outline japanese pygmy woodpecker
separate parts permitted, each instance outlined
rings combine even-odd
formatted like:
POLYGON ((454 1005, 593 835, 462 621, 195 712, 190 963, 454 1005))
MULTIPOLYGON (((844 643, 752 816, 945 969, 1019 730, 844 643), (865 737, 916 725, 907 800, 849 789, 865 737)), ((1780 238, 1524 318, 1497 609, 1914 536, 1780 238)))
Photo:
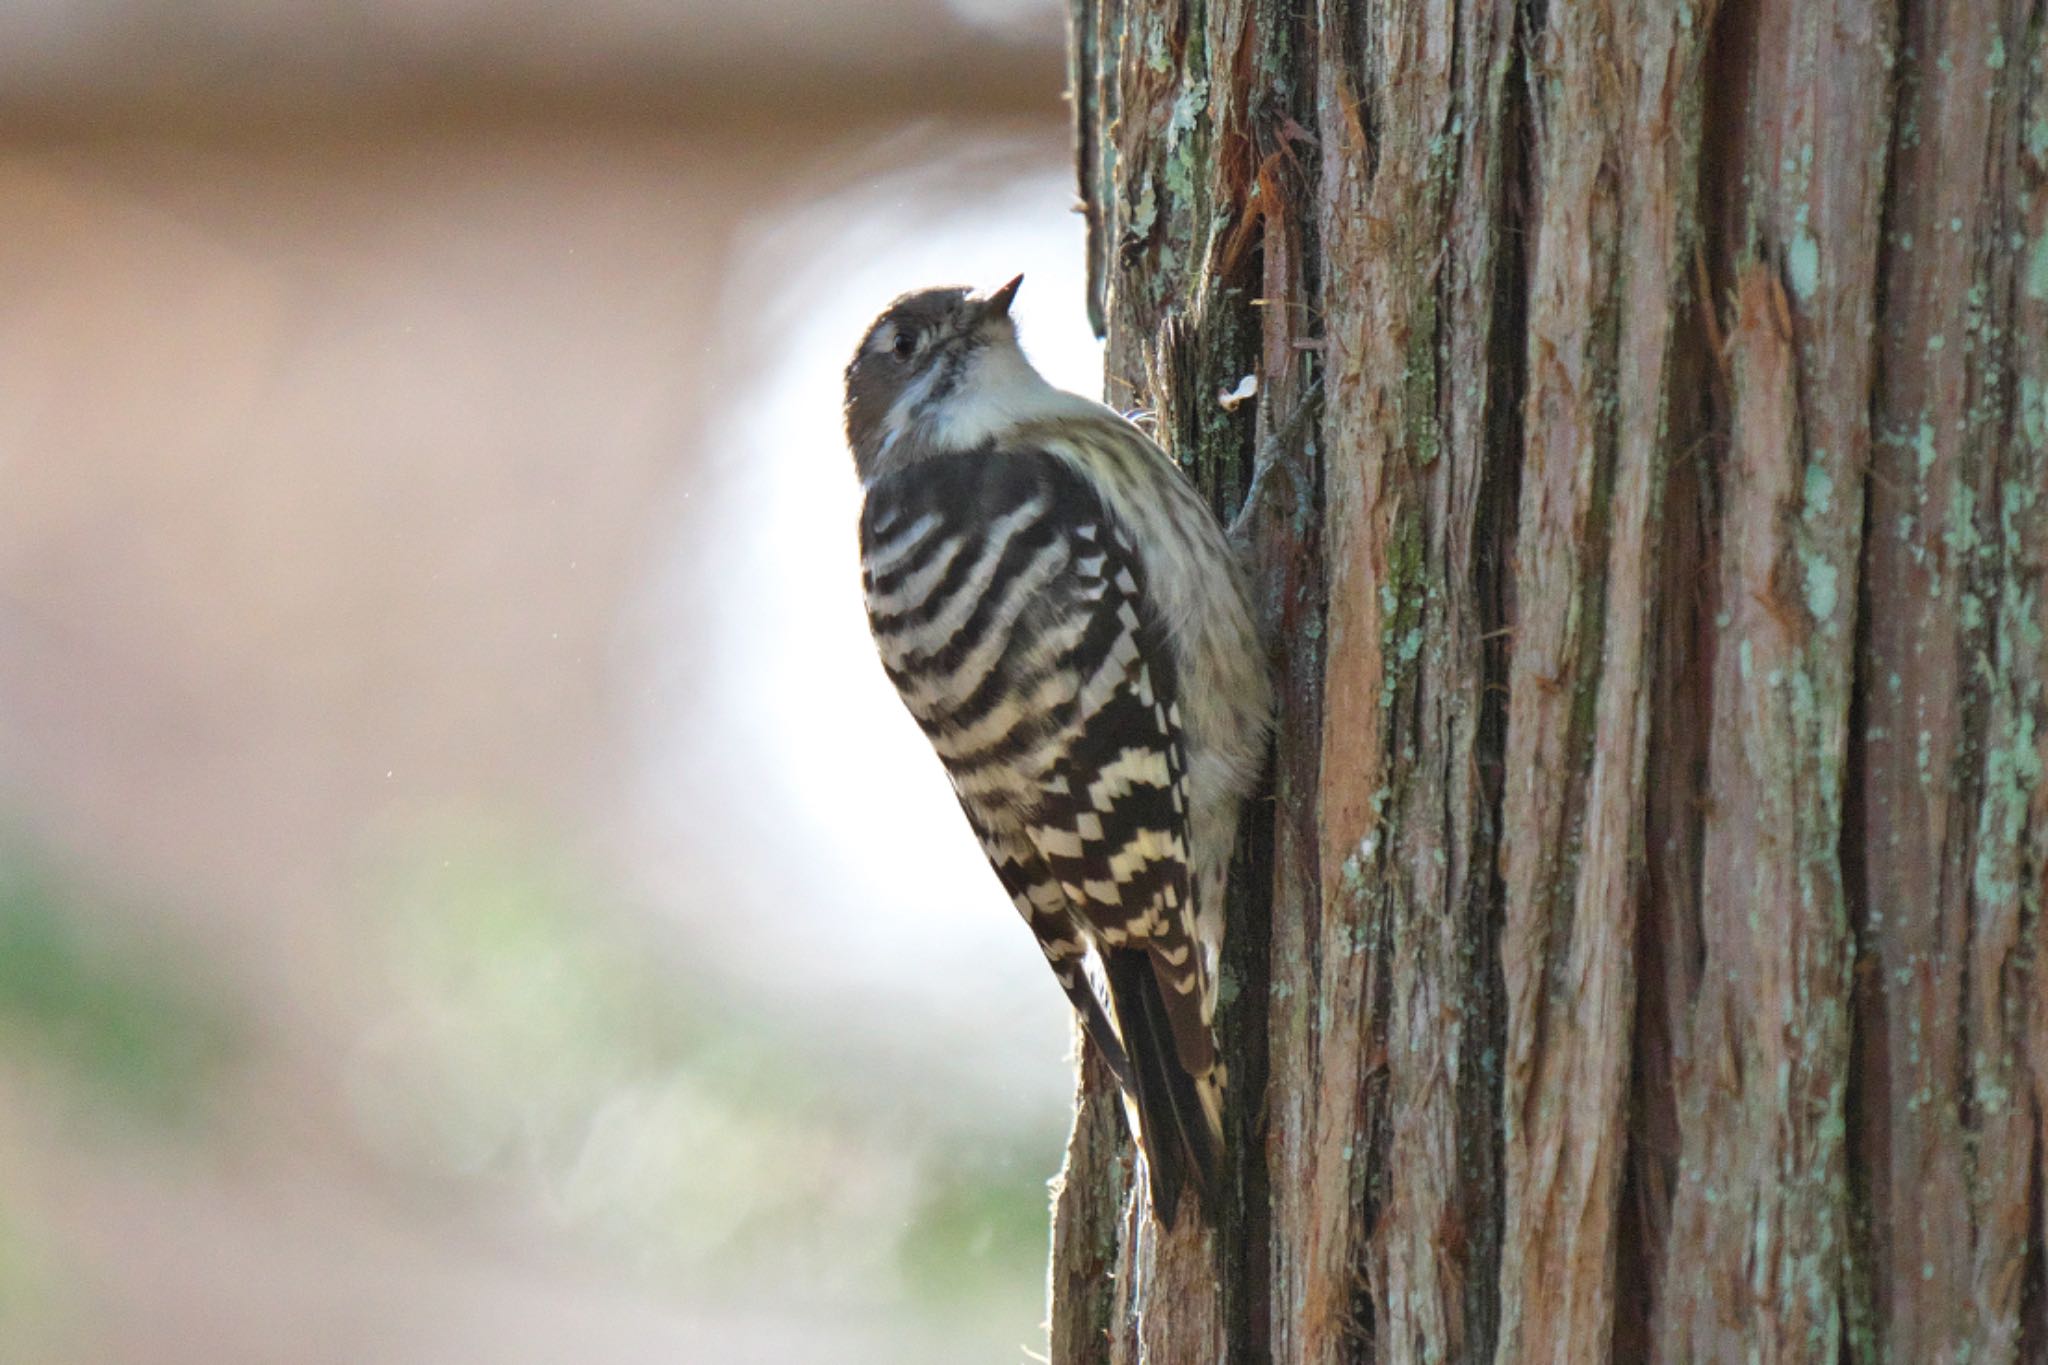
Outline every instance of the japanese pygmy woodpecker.
POLYGON ((1021 277, 983 297, 952 287, 901 296, 870 326, 846 372, 845 428, 864 495, 859 537, 867 612, 885 671, 939 756, 982 848, 1122 1088, 1145 1159, 1154 1214, 1171 1226, 1183 1186, 1191 1182, 1211 1217, 1221 1150, 1224 1073, 1214 1033, 1226 879, 1242 803, 1263 768, 1271 703, 1269 675, 1233 552, 1210 510, 1158 445, 1113 410, 1048 384, 1023 355, 1009 310, 1021 277))

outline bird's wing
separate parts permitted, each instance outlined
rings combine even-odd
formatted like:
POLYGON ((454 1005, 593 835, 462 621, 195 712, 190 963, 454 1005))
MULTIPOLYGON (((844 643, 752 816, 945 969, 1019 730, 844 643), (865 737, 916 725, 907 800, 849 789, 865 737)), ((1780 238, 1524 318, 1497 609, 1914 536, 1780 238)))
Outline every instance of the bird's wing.
POLYGON ((1081 681, 1063 755, 1041 782, 1041 801, 1029 819, 1027 834, 1097 948, 1132 1074, 1130 1089, 1144 1134, 1156 1210, 1171 1223, 1184 1173, 1193 1177, 1207 1196, 1213 1189, 1221 1138, 1214 1088, 1220 1078, 1212 1035, 1202 1010, 1205 962, 1196 942, 1190 886, 1187 770, 1171 648, 1145 594, 1141 565, 1122 528, 1106 522, 1099 540, 1100 568, 1090 559, 1088 629, 1076 654, 1081 681))

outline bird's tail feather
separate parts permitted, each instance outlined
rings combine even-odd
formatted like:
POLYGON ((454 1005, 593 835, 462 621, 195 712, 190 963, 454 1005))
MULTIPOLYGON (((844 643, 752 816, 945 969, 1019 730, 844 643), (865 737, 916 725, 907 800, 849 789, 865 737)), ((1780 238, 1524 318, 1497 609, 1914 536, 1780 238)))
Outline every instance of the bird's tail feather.
POLYGON ((1174 1226, 1183 1186, 1192 1180, 1204 1219, 1213 1218, 1221 1149, 1221 1066, 1213 1064, 1197 1076, 1184 1064, 1150 952, 1142 948, 1116 948, 1103 955, 1104 973, 1133 1082, 1129 1098, 1138 1120, 1138 1140, 1146 1162, 1154 1211, 1164 1226, 1174 1226))

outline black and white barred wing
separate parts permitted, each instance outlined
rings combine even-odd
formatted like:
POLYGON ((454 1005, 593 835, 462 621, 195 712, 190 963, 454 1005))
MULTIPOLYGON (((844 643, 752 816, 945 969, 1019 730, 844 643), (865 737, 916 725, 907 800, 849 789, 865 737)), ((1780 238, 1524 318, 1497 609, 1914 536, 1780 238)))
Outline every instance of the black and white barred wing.
POLYGON ((997 873, 1033 929, 1053 967, 1137 1104, 1162 1213, 1170 1217, 1183 1169, 1206 1180, 1214 1159, 1213 1097, 1201 1097, 1216 1064, 1202 1008, 1204 962, 1190 935, 1187 797, 1171 652, 1146 597, 1139 557, 1085 481, 1057 458, 1039 451, 980 451, 933 457, 870 487, 861 530, 870 622, 886 671, 937 751, 997 873), (1079 968, 1083 944, 1094 946, 1111 994, 1114 1031, 1079 968))
POLYGON ((862 517, 863 580, 870 622, 886 673, 944 763, 966 815, 1000 882, 1031 929, 1057 978, 1122 1084, 1130 1083, 1123 1047, 1085 973, 1086 937, 1025 832, 1025 814, 1035 805, 1039 783, 1034 775, 1068 724, 1074 687, 1059 658, 1065 640, 1045 611, 1046 602, 1072 593, 1073 554, 1056 518, 1062 494, 1022 461, 959 455, 931 459, 870 489, 862 517))
POLYGON ((1100 595, 1089 624, 1099 647, 1085 652, 1070 741, 1046 778, 1027 833, 1096 948, 1131 1065, 1130 1091, 1143 1132, 1156 1209, 1171 1223, 1185 1173, 1212 1191, 1220 1142, 1220 1070, 1203 1006, 1206 963, 1193 935, 1186 770, 1171 653, 1145 600, 1135 557, 1118 529, 1110 528, 1102 559, 1100 595))

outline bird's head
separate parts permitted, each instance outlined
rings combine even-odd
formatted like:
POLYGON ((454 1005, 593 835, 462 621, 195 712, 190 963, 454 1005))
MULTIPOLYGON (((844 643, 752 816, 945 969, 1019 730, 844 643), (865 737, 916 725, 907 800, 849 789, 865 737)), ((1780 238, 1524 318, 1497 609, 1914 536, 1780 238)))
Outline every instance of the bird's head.
POLYGON ((1010 308, 1023 276, 981 296, 963 288, 932 288, 898 297, 870 326, 845 373, 845 430, 858 472, 864 480, 874 476, 885 461, 913 458, 915 451, 944 445, 949 438, 986 424, 975 420, 979 407, 1025 380, 1044 386, 1022 356, 1010 308))

